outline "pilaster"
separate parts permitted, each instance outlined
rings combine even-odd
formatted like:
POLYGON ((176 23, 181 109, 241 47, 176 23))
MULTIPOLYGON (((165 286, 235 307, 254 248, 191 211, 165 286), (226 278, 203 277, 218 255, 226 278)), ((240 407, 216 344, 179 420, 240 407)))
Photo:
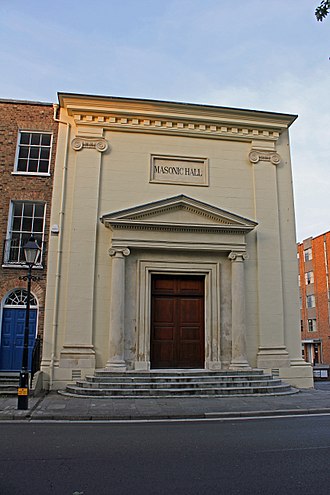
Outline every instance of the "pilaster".
POLYGON ((253 166, 254 178, 255 215, 260 227, 257 231, 258 281, 259 315, 259 348, 257 358, 257 366, 261 368, 274 369, 289 365, 288 353, 285 345, 283 293, 280 235, 279 206, 277 186, 277 168, 281 162, 281 157, 276 151, 274 142, 252 142, 252 149, 249 155, 249 159, 253 166))
POLYGON ((85 132, 72 140, 71 146, 75 153, 75 168, 72 201, 72 217, 69 223, 71 230, 70 250, 68 254, 68 279, 66 313, 63 346, 60 355, 59 368, 84 369, 84 372, 95 369, 95 353, 93 343, 94 272, 95 268, 96 235, 98 219, 98 205, 101 158, 102 154, 108 147, 107 141, 101 136, 103 130, 99 129, 97 134, 91 135, 85 132))
POLYGON ((111 281, 110 323, 109 334, 109 356, 106 365, 106 369, 113 371, 126 371, 126 366, 124 356, 124 326, 125 304, 125 258, 130 254, 130 250, 127 248, 111 248, 108 253, 112 258, 111 281))
POLYGON ((249 256, 244 252, 236 252, 232 251, 229 255, 229 259, 231 260, 232 272, 232 357, 230 367, 230 369, 251 369, 247 359, 246 344, 245 306, 245 287, 244 266, 244 262, 249 256))

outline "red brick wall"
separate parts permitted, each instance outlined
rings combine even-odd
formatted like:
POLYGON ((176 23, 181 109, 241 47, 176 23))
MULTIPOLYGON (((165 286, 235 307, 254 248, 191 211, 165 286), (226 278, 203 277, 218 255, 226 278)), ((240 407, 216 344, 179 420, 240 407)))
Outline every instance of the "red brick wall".
POLYGON ((320 339, 322 342, 322 362, 326 364, 330 364, 330 336, 329 313, 329 287, 328 287, 330 264, 330 232, 305 241, 297 246, 299 257, 299 270, 301 283, 300 288, 302 300, 301 318, 304 326, 303 332, 301 332, 302 340, 311 339, 320 339), (314 293, 315 297, 315 309, 309 310, 306 307, 306 292, 314 293), (307 321, 309 317, 315 317, 317 322, 317 332, 308 332, 308 326, 307 321), (312 269, 314 273, 314 284, 309 286, 305 285, 305 273, 312 269), (313 258, 310 262, 304 262, 304 250, 307 246, 311 246, 313 258))
MULTIPOLYGON (((1 266, 3 262, 3 248, 7 233, 9 209, 11 200, 37 200, 46 202, 45 246, 46 250, 43 257, 43 270, 34 270, 35 275, 41 276, 41 280, 37 282, 32 282, 32 291, 37 298, 39 305, 38 334, 42 337, 44 318, 47 260, 47 250, 49 231, 53 177, 57 141, 58 125, 53 119, 53 105, 30 102, 21 102, 0 100, 0 246, 1 266), (52 151, 50 169, 50 176, 45 177, 34 175, 29 176, 19 175, 13 175, 18 135, 19 130, 46 131, 53 133, 52 151)), ((26 287, 26 282, 19 280, 19 276, 26 274, 26 269, 0 266, 0 302, 2 302, 5 295, 15 288, 26 287)))

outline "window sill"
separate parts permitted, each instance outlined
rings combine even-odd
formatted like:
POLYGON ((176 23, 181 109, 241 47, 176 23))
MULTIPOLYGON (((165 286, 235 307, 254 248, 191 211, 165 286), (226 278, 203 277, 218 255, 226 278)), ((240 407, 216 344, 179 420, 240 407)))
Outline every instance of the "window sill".
MULTIPOLYGON (((28 265, 21 264, 17 263, 3 263, 2 266, 2 268, 8 269, 6 268, 15 269, 19 269, 26 270, 28 269, 28 265)), ((41 265, 37 265, 32 268, 32 270, 43 270, 45 266, 41 265)))
POLYGON ((21 172, 15 171, 11 173, 12 175, 25 176, 31 176, 36 177, 34 176, 46 177, 50 177, 51 175, 50 173, 46 173, 30 172, 21 172))

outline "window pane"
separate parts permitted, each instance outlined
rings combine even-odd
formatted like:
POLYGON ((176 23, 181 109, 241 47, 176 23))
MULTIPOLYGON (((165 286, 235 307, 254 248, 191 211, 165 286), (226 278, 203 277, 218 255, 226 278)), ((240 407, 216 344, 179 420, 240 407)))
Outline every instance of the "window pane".
POLYGON ((33 232, 43 232, 43 219, 37 218, 35 218, 33 224, 33 232))
POLYGON ((27 171, 27 160, 25 159, 19 159, 18 161, 17 170, 20 171, 25 171, 23 172, 27 171))
POLYGON ((36 148, 31 148, 30 151, 30 158, 34 159, 38 159, 39 158, 39 154, 40 148, 38 147, 34 147, 36 148))
POLYGON ((19 152, 19 158, 27 158, 28 156, 29 148, 25 146, 21 146, 19 152))
POLYGON ((35 217, 43 218, 44 214, 44 206, 46 205, 38 203, 40 204, 35 204, 35 217))
POLYGON ((19 251, 18 248, 12 245, 11 245, 9 255, 9 257, 8 261, 13 262, 18 262, 18 255, 19 251))
POLYGON ((22 213, 23 203, 21 203, 17 202, 19 203, 14 203, 13 212, 14 215, 17 216, 21 216, 22 213))
POLYGON ((30 133, 26 133, 22 132, 20 136, 20 143, 23 144, 29 144, 30 138, 30 133))
POLYGON ((14 217, 13 220, 12 230, 15 231, 19 231, 21 226, 21 217, 14 217))
POLYGON ((42 137, 41 141, 41 145, 46 146, 50 146, 51 140, 51 135, 49 134, 43 134, 42 137))
POLYGON ((33 133, 31 136, 31 144, 34 145, 40 145, 41 135, 38 133, 33 133))
POLYGON ((14 247, 18 247, 20 243, 20 233, 13 233, 12 236, 11 241, 11 245, 14 247))
POLYGON ((41 235, 37 233, 34 236, 35 239, 37 243, 40 248, 42 247, 42 235, 41 235))
POLYGON ((24 218, 23 219, 22 226, 22 230, 26 232, 31 232, 32 230, 32 218, 26 217, 24 218))
POLYGON ((39 165, 39 172, 42 173, 48 173, 49 166, 49 162, 45 160, 40 160, 39 165))
POLYGON ((33 215, 33 204, 31 203, 24 203, 24 212, 23 210, 24 217, 32 217, 33 215))
POLYGON ((38 160, 29 160, 29 166, 28 171, 31 172, 37 172, 38 168, 38 160))
POLYGON ((50 149, 48 148, 41 148, 40 158, 43 159, 44 159, 48 160, 49 158, 50 153, 50 149))

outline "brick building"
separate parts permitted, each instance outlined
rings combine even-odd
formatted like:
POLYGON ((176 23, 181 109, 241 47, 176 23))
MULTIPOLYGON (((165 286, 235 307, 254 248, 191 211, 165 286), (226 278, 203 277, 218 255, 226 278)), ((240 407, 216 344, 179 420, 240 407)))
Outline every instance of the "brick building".
POLYGON ((313 238, 311 237, 298 244, 297 249, 298 253, 299 265, 300 306, 301 322, 301 333, 303 348, 303 355, 306 361, 316 364, 330 364, 330 327, 329 320, 330 316, 329 305, 330 298, 329 285, 330 253, 330 231, 313 238))
POLYGON ((37 335, 42 339, 44 318, 48 233, 58 124, 53 117, 53 105, 48 103, 8 100, 1 99, 0 104, 0 235, 1 256, 0 279, 0 327, 1 331, 0 352, 0 371, 13 371, 21 368, 25 311, 27 295, 26 282, 20 278, 27 274, 22 247, 32 234, 42 249, 33 274, 39 276, 40 280, 32 282, 31 295, 30 331, 29 346, 31 351, 37 335))

